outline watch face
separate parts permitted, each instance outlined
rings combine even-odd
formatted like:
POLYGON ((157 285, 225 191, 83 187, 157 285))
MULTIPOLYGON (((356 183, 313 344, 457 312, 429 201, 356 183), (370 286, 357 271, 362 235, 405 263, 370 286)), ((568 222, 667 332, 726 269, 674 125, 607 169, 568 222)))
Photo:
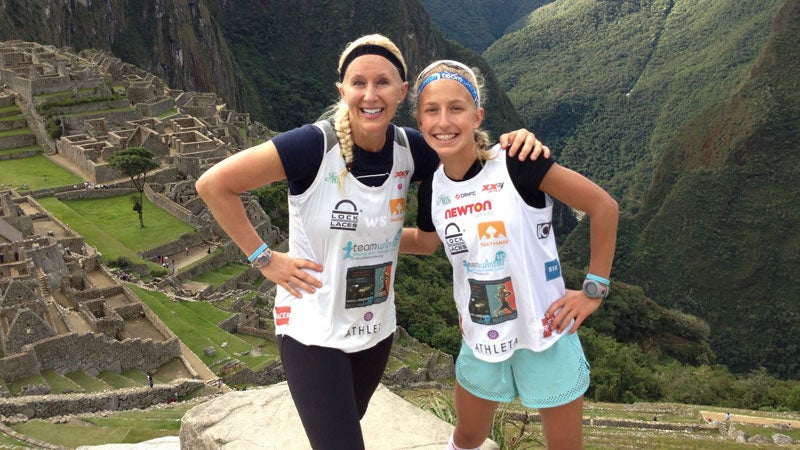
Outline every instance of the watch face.
POLYGON ((265 251, 262 253, 253 261, 253 265, 256 267, 261 267, 266 266, 270 262, 272 255, 271 251, 265 251))
POLYGON ((604 286, 597 282, 592 280, 584 280, 583 291, 585 295, 591 298, 604 298, 607 292, 607 287, 603 289, 604 286))

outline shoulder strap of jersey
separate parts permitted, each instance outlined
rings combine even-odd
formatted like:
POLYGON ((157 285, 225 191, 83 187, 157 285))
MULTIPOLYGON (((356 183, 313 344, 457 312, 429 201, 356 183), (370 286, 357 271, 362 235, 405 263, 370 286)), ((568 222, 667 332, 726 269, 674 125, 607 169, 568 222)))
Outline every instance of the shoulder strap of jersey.
POLYGON ((394 126, 395 128, 395 134, 394 138, 395 142, 406 148, 410 149, 410 145, 407 136, 403 127, 398 126, 394 126))
POLYGON ((329 120, 319 120, 314 125, 321 129, 323 132, 325 140, 325 154, 338 144, 338 139, 333 123, 329 120))

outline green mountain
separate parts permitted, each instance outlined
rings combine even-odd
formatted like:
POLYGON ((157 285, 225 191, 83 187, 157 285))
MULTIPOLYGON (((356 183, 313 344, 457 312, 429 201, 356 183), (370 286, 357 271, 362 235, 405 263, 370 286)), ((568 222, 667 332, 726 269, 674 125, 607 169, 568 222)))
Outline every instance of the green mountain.
MULTIPOLYGON (((560 161, 598 181, 618 198, 625 211, 613 276, 643 286, 646 294, 661 304, 700 316, 711 325, 711 343, 720 361, 739 373, 763 367, 784 377, 800 377, 800 304, 797 292, 800 251, 800 178, 798 174, 800 116, 798 90, 798 1, 761 0, 750 2, 723 0, 711 4, 694 0, 597 2, 584 0, 562 0, 536 10, 528 19, 527 26, 500 39, 484 53, 526 124, 554 149, 560 161)), ((583 223, 567 242, 561 256, 584 268, 587 230, 583 223)))
POLYGON ((483 52, 494 42, 518 26, 517 22, 522 21, 534 10, 555 0, 419 0, 422 5, 445 36, 477 52, 483 52))

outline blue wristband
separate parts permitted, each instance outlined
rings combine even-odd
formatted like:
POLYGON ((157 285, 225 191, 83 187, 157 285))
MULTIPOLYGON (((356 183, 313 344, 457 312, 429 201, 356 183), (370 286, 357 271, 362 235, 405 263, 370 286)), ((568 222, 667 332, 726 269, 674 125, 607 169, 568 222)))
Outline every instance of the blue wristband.
POLYGON ((607 286, 611 285, 610 284, 610 280, 590 273, 586 273, 586 278, 606 285, 607 286))
POLYGON ((252 263, 263 251, 269 248, 267 243, 262 243, 260 247, 253 252, 248 258, 248 261, 252 263))

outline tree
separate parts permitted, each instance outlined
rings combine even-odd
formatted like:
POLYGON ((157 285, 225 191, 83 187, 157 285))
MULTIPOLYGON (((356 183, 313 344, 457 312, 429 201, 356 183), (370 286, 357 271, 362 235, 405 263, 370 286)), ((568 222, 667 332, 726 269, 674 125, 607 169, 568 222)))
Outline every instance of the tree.
POLYGON ((108 159, 108 164, 119 172, 129 177, 139 193, 138 201, 133 197, 134 208, 133 208, 138 214, 140 226, 144 228, 143 217, 143 195, 147 172, 160 166, 153 159, 153 153, 143 147, 130 147, 125 149, 118 151, 108 159))

